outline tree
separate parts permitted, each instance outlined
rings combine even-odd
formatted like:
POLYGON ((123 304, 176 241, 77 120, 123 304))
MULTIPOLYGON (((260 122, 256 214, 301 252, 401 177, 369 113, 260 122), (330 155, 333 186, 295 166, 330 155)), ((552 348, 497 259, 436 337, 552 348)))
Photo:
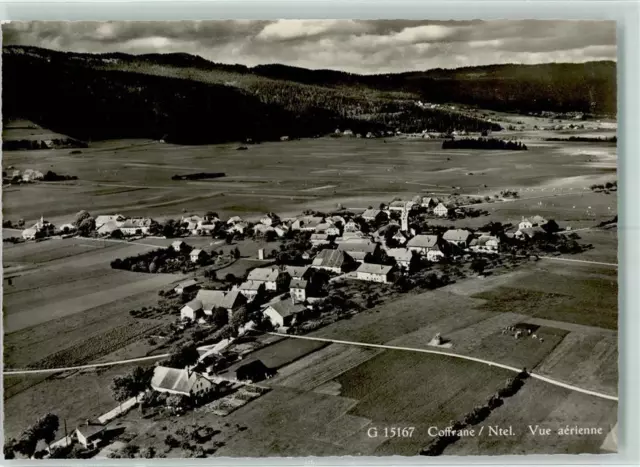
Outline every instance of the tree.
POLYGON ((477 258, 472 261, 471 265, 471 269, 478 274, 482 274, 484 271, 487 265, 487 261, 481 258, 477 258))
POLYGON ((233 255, 235 259, 239 259, 241 255, 240 252, 240 251, 237 246, 233 251, 233 255))
POLYGON ((195 344, 192 342, 183 345, 172 352, 166 364, 169 367, 181 369, 187 366, 191 366, 198 362, 200 356, 198 352, 195 344))
POLYGON ((77 228, 78 230, 79 235, 84 236, 88 236, 94 229, 95 231, 95 225, 96 227, 95 221, 96 220, 91 217, 85 217, 80 223, 77 228))
POLYGON ((12 438, 6 441, 5 440, 4 449, 4 458, 7 460, 14 459, 15 457, 15 451, 14 453, 17 443, 16 438, 12 438))
POLYGON ((231 273, 228 273, 225 277, 225 281, 230 283, 233 284, 237 282, 237 279, 235 275, 231 273))
POLYGON ((155 262, 151 262, 148 269, 149 271, 149 273, 153 273, 157 272, 157 266, 155 262))
POLYGON ((76 228, 79 228, 82 222, 83 221, 88 218, 91 217, 89 212, 85 210, 82 210, 77 213, 73 222, 76 228))
POLYGON ((30 427, 23 431, 17 443, 14 448, 14 451, 24 455, 29 458, 31 458, 35 452, 38 440, 37 434, 33 427, 30 427))
POLYGON ((277 238, 277 234, 274 230, 270 230, 265 233, 265 240, 268 242, 272 242, 276 240, 277 238))
POLYGON ((131 378, 128 375, 123 377, 115 377, 111 385, 111 389, 113 398, 119 403, 121 410, 122 408, 122 403, 130 399, 136 395, 131 378))
POLYGON ((227 325, 229 320, 228 313, 226 310, 222 308, 217 307, 212 310, 211 321, 216 327, 221 327, 227 325))
POLYGON ((50 448, 51 442, 55 439, 55 435, 59 427, 59 420, 57 415, 49 413, 37 420, 35 427, 35 431, 38 438, 44 440, 50 448))
POLYGON ((237 329, 244 324, 249 321, 249 314, 246 308, 242 307, 235 311, 233 313, 229 322, 233 329, 237 329))
POLYGON ((212 211, 208 211, 205 213, 205 217, 210 220, 219 217, 217 212, 212 211))

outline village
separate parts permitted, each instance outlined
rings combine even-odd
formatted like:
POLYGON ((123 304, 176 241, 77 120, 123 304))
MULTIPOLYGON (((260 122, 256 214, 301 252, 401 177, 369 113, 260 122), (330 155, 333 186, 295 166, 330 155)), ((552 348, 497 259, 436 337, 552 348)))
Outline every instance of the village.
MULTIPOLYGON (((275 375, 276 371, 255 358, 244 364, 241 360, 284 335, 304 334, 411 291, 434 289, 466 276, 481 278, 545 254, 578 252, 586 248, 576 242, 578 235, 557 225, 555 221, 534 214, 511 226, 489 221, 481 228, 447 228, 447 220, 463 218, 474 210, 465 207, 479 202, 454 196, 442 198, 417 194, 410 200, 397 199, 357 212, 342 208, 330 213, 306 211, 295 218, 281 218, 273 212, 254 220, 234 216, 224 221, 213 212, 157 222, 150 218, 128 218, 120 214, 91 216, 87 211, 78 212, 74 221, 57 227, 43 219, 22 231, 21 238, 5 239, 16 242, 40 242, 56 237, 62 239, 78 236, 132 243, 144 239, 164 239, 166 246, 137 257, 115 259, 110 267, 152 274, 175 271, 184 273, 186 279, 159 293, 163 311, 176 318, 170 327, 175 344, 168 359, 147 370, 139 369, 114 381, 114 395, 121 404, 108 415, 80 427, 58 442, 30 454, 42 457, 127 457, 127 445, 114 436, 108 423, 137 405, 143 410, 174 416, 189 410, 206 410, 223 417, 270 390, 258 383, 275 375), (216 271, 240 258, 236 242, 259 241, 274 245, 273 249, 259 248, 254 260, 262 264, 247 271, 245 277, 217 277, 216 271), (210 239, 209 248, 189 246, 190 240, 210 239), (242 342, 249 336, 255 336, 251 345, 242 342), (229 247, 227 254, 215 247, 221 245, 229 247)), ((510 327, 501 330, 515 339, 537 339, 532 330, 510 327)), ((428 346, 451 348, 448 338, 437 333, 428 346)), ((518 196, 516 192, 503 192, 495 202, 518 196)), ((174 441, 166 441, 168 451, 174 441)))

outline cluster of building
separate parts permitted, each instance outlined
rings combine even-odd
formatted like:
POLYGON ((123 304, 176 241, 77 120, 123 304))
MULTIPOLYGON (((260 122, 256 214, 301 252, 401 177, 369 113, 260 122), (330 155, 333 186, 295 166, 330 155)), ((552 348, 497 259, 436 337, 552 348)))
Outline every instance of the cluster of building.
POLYGON ((148 235, 154 222, 151 218, 129 218, 119 214, 113 215, 100 215, 96 217, 95 224, 96 232, 101 236, 112 236, 117 230, 124 236, 148 235))

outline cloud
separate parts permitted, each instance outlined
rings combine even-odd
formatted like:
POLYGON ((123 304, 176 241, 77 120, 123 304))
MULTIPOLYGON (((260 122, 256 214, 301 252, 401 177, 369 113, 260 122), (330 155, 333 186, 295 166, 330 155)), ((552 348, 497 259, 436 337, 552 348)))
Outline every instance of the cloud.
POLYGON ((281 63, 315 69, 327 68, 367 74, 421 70, 432 68, 503 63, 538 63, 558 61, 581 62, 592 60, 616 60, 616 23, 611 21, 551 21, 529 20, 474 21, 350 20, 286 20, 268 21, 235 20, 231 21, 118 22, 13 22, 2 26, 4 43, 37 46, 60 50, 95 53, 109 52, 142 53, 183 52, 199 55, 214 62, 237 63, 253 66, 258 64, 281 63))

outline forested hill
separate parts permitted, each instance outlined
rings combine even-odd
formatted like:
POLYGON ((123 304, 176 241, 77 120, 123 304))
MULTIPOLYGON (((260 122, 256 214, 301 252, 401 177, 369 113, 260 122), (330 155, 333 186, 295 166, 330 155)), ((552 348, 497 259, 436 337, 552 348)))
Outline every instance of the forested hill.
POLYGON ((499 130, 499 126, 469 115, 437 109, 423 109, 415 105, 416 101, 473 103, 489 108, 508 110, 584 111, 602 113, 615 108, 615 64, 602 62, 582 65, 542 65, 533 67, 559 67, 568 71, 549 74, 525 72, 519 65, 365 76, 326 70, 310 70, 278 65, 267 65, 250 68, 240 65, 217 64, 189 54, 153 54, 136 56, 118 53, 97 55, 59 52, 32 47, 11 46, 3 48, 4 119, 25 118, 59 132, 83 139, 130 137, 164 138, 175 142, 196 144, 239 140, 247 138, 266 140, 282 136, 301 137, 325 134, 339 128, 361 133, 395 130, 408 131, 499 130), (565 83, 565 88, 549 85, 557 82, 565 83), (560 79, 559 75, 570 76, 569 80, 560 79))

